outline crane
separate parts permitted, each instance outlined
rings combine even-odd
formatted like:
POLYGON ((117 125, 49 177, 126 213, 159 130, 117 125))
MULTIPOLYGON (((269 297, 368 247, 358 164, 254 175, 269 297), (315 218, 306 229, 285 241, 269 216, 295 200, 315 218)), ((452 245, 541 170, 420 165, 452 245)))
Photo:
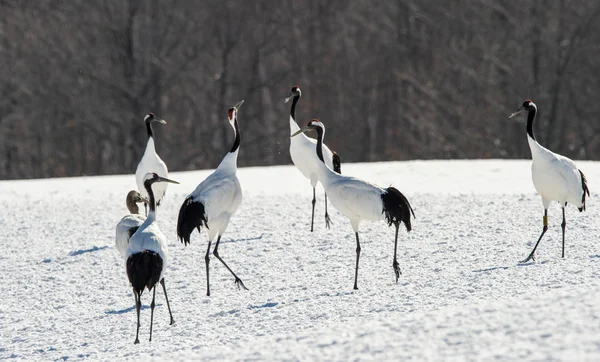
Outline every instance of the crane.
POLYGON ((414 218, 414 212, 408 200, 400 191, 393 187, 384 188, 357 178, 339 174, 331 170, 324 160, 323 145, 325 126, 318 119, 314 119, 306 126, 299 130, 290 137, 294 137, 306 131, 317 130, 316 154, 320 161, 317 168, 318 176, 332 204, 338 211, 349 219, 356 237, 356 259, 354 289, 358 289, 357 282, 361 248, 359 238, 359 225, 361 221, 366 220, 376 221, 386 219, 388 226, 395 225, 395 230, 394 256, 392 265, 396 276, 396 283, 401 273, 397 259, 397 248, 398 234, 400 223, 404 223, 408 233, 412 230, 411 221, 411 212, 414 218))
POLYGON ((566 223, 565 208, 569 202, 576 206, 581 213, 586 207, 586 196, 590 194, 585 175, 579 170, 571 159, 555 153, 540 145, 535 138, 533 131, 533 125, 537 112, 537 106, 530 100, 526 100, 517 111, 511 114, 508 118, 512 118, 524 111, 528 112, 527 123, 527 137, 532 156, 532 178, 535 189, 541 197, 544 209, 543 224, 543 229, 533 249, 527 258, 521 262, 524 263, 535 260, 534 255, 537 248, 548 228, 548 221, 547 212, 551 201, 557 201, 562 209, 563 220, 561 225, 562 231, 562 257, 565 257, 565 235, 566 223))
POLYGON ((204 226, 208 232, 208 246, 205 256, 207 283, 207 296, 210 296, 210 283, 209 274, 210 252, 212 241, 218 237, 212 254, 224 265, 235 278, 235 284, 240 288, 247 289, 243 282, 232 270, 219 255, 218 249, 221 238, 227 227, 231 217, 235 214, 242 200, 242 190, 236 174, 237 170, 237 161, 241 138, 237 117, 240 106, 245 102, 243 100, 228 110, 228 120, 234 131, 234 142, 230 150, 225 156, 215 171, 199 184, 193 192, 185 198, 179 212, 177 226, 177 234, 180 241, 186 245, 190 244, 190 236, 195 228, 200 232, 204 226))
POLYGON ((153 318, 155 303, 156 284, 164 278, 168 260, 168 251, 166 238, 159 228, 156 222, 156 201, 152 185, 156 183, 166 182, 178 184, 178 182, 160 176, 156 173, 148 173, 143 179, 144 186, 149 196, 149 206, 150 210, 147 217, 135 233, 131 237, 125 255, 125 264, 127 275, 132 287, 136 304, 137 322, 136 338, 134 344, 139 343, 139 337, 141 301, 141 296, 144 289, 152 290, 153 294, 151 306, 150 342, 152 337, 153 318))
MULTIPOLYGON (((313 191, 311 225, 311 233, 314 229, 314 215, 316 200, 316 187, 318 180, 317 166, 320 162, 314 151, 316 141, 303 134, 299 137, 291 138, 290 143, 290 156, 296 168, 310 181, 313 191)), ((301 96, 301 91, 298 86, 294 86, 285 100, 286 104, 291 98, 292 100, 290 115, 290 135, 296 133, 300 128, 295 120, 295 110, 298 102, 301 96)), ((328 167, 338 172, 341 172, 340 160, 338 155, 336 161, 338 166, 334 168, 334 154, 327 146, 323 144, 324 159, 328 167)), ((327 209, 327 193, 325 193, 325 217, 326 227, 330 228, 331 221, 327 209)))
MULTIPOLYGON (((166 124, 166 121, 157 117, 153 113, 149 113, 145 116, 144 120, 146 127, 148 138, 145 151, 137 167, 135 174, 138 189, 143 197, 148 198, 148 195, 143 184, 143 179, 146 174, 150 172, 156 173, 160 176, 166 178, 168 177, 168 171, 167 166, 163 160, 159 156, 156 152, 152 124, 157 123, 166 124)), ((157 205, 159 206, 166 192, 167 184, 165 183, 160 183, 155 185, 155 191, 154 189, 157 205)), ((147 215, 147 207, 145 203, 145 210, 147 215)))

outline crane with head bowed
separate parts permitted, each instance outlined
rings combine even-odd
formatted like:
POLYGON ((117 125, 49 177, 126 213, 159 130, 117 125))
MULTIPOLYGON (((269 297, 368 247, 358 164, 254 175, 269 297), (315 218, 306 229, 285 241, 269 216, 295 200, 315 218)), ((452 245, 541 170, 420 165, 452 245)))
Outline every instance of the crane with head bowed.
POLYGON ((243 100, 228 110, 228 120, 233 129, 235 138, 232 146, 215 171, 199 184, 193 192, 187 196, 180 208, 177 225, 178 239, 186 245, 190 243, 191 233, 196 229, 200 232, 204 226, 208 230, 208 246, 205 256, 207 283, 207 296, 210 296, 209 266, 210 260, 209 256, 212 242, 217 236, 216 243, 214 247, 213 254, 229 271, 235 277, 235 284, 240 288, 247 289, 243 282, 224 261, 219 254, 218 249, 221 238, 227 227, 231 218, 237 210, 242 200, 242 190, 236 174, 237 170, 237 160, 241 140, 238 122, 238 112, 243 100))
POLYGON ((532 178, 535 189, 542 198, 544 210, 542 231, 533 249, 527 258, 521 262, 525 263, 534 259, 535 252, 541 240, 548 228, 548 210, 551 201, 557 201, 562 209, 563 220, 561 225, 562 231, 562 258, 565 254, 565 235, 566 223, 565 208, 569 202, 578 208, 581 213, 586 207, 586 195, 590 196, 586 178, 582 171, 578 169, 572 160, 549 150, 538 143, 533 132, 533 125, 537 112, 537 106, 530 100, 526 100, 518 110, 511 114, 510 119, 522 112, 527 112, 527 137, 532 156, 532 178))
MULTIPOLYGON (((320 162, 315 153, 315 149, 316 141, 303 134, 299 137, 292 137, 290 141, 290 156, 296 168, 310 181, 313 191, 311 225, 311 233, 314 229, 314 215, 316 200, 316 186, 319 180, 318 177, 317 167, 320 162)), ((285 100, 286 104, 291 98, 292 100, 290 115, 290 136, 298 132, 300 128, 295 120, 295 114, 296 106, 302 94, 299 86, 294 86, 291 90, 289 95, 285 100)), ((329 168, 341 174, 341 165, 339 156, 333 152, 323 143, 323 153, 325 162, 329 168)), ((326 227, 330 228, 331 221, 327 209, 327 194, 325 191, 325 217, 326 227)))
MULTIPOLYGON (((156 222, 156 201, 152 186, 153 184, 168 182, 177 184, 178 182, 160 176, 156 173, 147 173, 143 179, 143 184, 149 196, 149 206, 150 210, 147 217, 131 237, 128 244, 125 254, 125 265, 127 275, 132 287, 136 304, 137 326, 135 344, 139 343, 139 336, 141 301, 141 295, 145 288, 153 292, 151 305, 150 342, 152 338, 153 317, 155 305, 156 284, 161 280, 164 288, 164 274, 166 270, 168 259, 168 251, 166 238, 159 228, 156 222)), ((173 321, 171 318, 171 325, 173 321)))
MULTIPOLYGON (((145 174, 153 172, 164 178, 168 177, 168 169, 165 163, 156 152, 152 124, 157 123, 166 124, 166 121, 157 117, 153 113, 149 113, 145 116, 144 120, 146 127, 148 138, 145 151, 137 167, 135 174, 138 189, 143 197, 148 198, 148 194, 144 188, 143 181, 145 174)), ((157 206, 159 206, 165 194, 168 185, 164 183, 159 183, 154 186, 156 190, 154 190, 157 206)))
POLYGON ((385 219, 389 226, 395 225, 395 238, 393 262, 392 264, 397 282, 401 273, 397 257, 397 246, 399 226, 403 222, 407 230, 411 232, 411 213, 414 218, 414 212, 407 198, 394 187, 383 188, 357 178, 339 174, 331 170, 324 161, 323 142, 326 127, 318 120, 314 119, 306 126, 295 133, 290 137, 295 137, 306 131, 313 130, 317 131, 316 154, 320 161, 317 168, 318 176, 332 204, 338 211, 349 219, 356 237, 356 259, 354 289, 358 289, 357 283, 359 262, 361 248, 359 238, 359 225, 361 221, 366 220, 376 221, 385 219))

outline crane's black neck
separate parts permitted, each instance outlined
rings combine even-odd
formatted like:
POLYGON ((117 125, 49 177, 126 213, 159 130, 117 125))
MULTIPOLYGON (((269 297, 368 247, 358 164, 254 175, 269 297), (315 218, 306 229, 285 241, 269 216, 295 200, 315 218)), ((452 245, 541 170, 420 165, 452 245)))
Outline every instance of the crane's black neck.
POLYGON ((300 98, 300 97, 299 93, 298 95, 295 95, 292 102, 290 114, 292 118, 294 121, 296 120, 295 113, 296 106, 300 98))
POLYGON ((146 124, 148 138, 153 138, 153 132, 151 124, 151 121, 147 121, 145 122, 146 124))
POLYGON ((230 153, 232 153, 239 149, 241 138, 239 130, 239 124, 238 126, 237 115, 234 121, 234 124, 235 138, 234 142, 230 151, 230 153))
POLYGON ((150 179, 151 180, 147 180, 144 182, 144 186, 149 196, 149 204, 150 212, 155 212, 156 208, 156 203, 154 194, 152 189, 152 185, 154 181, 150 179))
POLYGON ((316 149, 317 155, 322 162, 325 163, 323 155, 322 147, 323 143, 323 129, 320 127, 316 127, 317 135, 318 133, 317 140, 316 149))
POLYGON ((537 110, 536 107, 531 107, 528 112, 527 127, 527 132, 530 137, 534 140, 535 140, 535 138, 533 132, 533 124, 536 114, 537 110))

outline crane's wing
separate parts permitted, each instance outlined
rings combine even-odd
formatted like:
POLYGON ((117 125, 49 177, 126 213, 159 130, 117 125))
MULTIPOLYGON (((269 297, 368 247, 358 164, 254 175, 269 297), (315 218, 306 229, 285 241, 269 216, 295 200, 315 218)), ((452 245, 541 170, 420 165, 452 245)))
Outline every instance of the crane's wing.
POLYGON ((580 173, 575 164, 570 158, 555 154, 555 156, 551 162, 551 166, 560 178, 560 182, 566 193, 568 201, 578 206, 580 201, 574 202, 581 199, 582 187, 582 183, 580 173))
POLYGON ((116 227, 115 246, 123 258, 126 253, 128 247, 129 241, 131 237, 143 223, 144 219, 141 215, 127 215, 123 217, 116 227))
POLYGON ((354 219, 377 220, 383 219, 383 206, 381 196, 384 190, 375 185, 356 178, 347 177, 329 185, 326 191, 331 202, 335 208, 347 217, 354 219))
POLYGON ((238 180, 236 176, 218 177, 210 177, 214 175, 219 176, 218 174, 213 174, 201 183, 191 195, 194 201, 198 201, 203 203, 205 212, 208 218, 208 222, 210 222, 210 217, 214 217, 224 212, 234 213, 237 208, 237 201, 241 193, 241 188, 238 180))
POLYGON ((160 254, 166 264, 166 256, 163 252, 167 249, 166 242, 166 238, 159 228, 155 221, 145 227, 142 225, 131 237, 126 253, 127 257, 137 252, 145 250, 150 250, 160 254))

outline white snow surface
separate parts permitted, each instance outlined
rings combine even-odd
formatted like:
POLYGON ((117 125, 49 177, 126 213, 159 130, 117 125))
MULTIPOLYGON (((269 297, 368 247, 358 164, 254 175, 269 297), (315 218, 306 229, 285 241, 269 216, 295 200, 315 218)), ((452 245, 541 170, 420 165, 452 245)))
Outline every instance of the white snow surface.
POLYGON ((469 161, 424 161, 342 164, 342 172, 385 186, 393 185, 407 195, 417 216, 410 234, 401 228, 397 254, 403 275, 396 285, 392 265, 394 229, 381 222, 361 223, 361 252, 358 291, 353 291, 355 241, 349 221, 331 207, 332 230, 325 229, 322 188, 318 191, 314 233, 309 233, 312 191, 306 179, 292 166, 238 169, 245 198, 229 225, 218 251, 250 290, 237 290, 230 274, 215 257, 211 257, 211 296, 207 298, 204 256, 207 247, 206 234, 193 233, 191 245, 184 247, 176 238, 176 219, 181 202, 212 170, 170 173, 182 185, 171 185, 156 218, 168 241, 170 261, 165 279, 175 321, 171 327, 162 289, 157 286, 153 341, 148 342, 151 294, 144 291, 139 344, 134 346, 136 317, 132 293, 127 281, 123 260, 114 246, 115 225, 127 212, 124 201, 128 191, 136 186, 134 175, 108 176, 0 182, 0 238, 3 251, 0 255, 0 359, 30 360, 306 360, 600 360, 600 261, 598 201, 600 186, 600 162, 578 161, 577 165, 586 174, 592 194, 583 213, 570 205, 567 211, 566 258, 561 259, 561 211, 556 203, 549 210, 550 227, 538 249, 535 263, 519 264, 528 254, 542 229, 542 205, 531 181, 531 160, 477 160, 469 161))

